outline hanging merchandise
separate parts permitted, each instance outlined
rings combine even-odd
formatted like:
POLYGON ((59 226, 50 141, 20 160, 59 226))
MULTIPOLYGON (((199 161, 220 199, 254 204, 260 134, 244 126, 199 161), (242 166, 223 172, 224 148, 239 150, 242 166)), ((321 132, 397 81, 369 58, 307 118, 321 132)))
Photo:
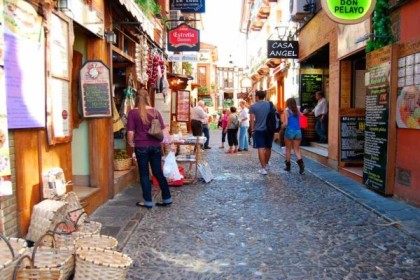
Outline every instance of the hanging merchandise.
POLYGON ((124 98, 120 111, 121 120, 122 120, 125 126, 127 123, 128 112, 134 108, 135 108, 135 102, 134 98, 136 93, 136 89, 133 86, 133 79, 131 73, 130 76, 129 81, 129 85, 124 91, 124 98))
POLYGON ((124 128, 124 124, 116 107, 114 100, 112 98, 113 116, 113 131, 114 133, 119 131, 124 128))
POLYGON ((166 102, 166 98, 170 93, 169 83, 167 79, 166 71, 166 67, 167 66, 163 65, 163 69, 162 86, 162 92, 165 104, 166 102))
POLYGON ((140 36, 139 39, 139 44, 136 44, 135 60, 136 66, 136 71, 137 79, 140 83, 145 84, 147 84, 149 77, 147 73, 148 66, 148 62, 149 46, 148 46, 146 38, 144 36, 140 36))

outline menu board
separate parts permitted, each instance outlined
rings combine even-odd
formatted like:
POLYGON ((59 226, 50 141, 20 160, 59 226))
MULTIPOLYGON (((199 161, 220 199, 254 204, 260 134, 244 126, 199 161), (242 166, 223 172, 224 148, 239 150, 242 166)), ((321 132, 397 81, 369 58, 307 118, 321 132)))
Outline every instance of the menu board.
POLYGON ((340 124, 341 124, 340 131, 341 129, 340 149, 341 161, 348 163, 359 162, 363 162, 364 152, 364 143, 365 135, 364 137, 365 129, 365 116, 359 116, 357 117, 353 116, 342 116, 340 124))
POLYGON ((315 97, 315 93, 322 90, 322 81, 323 75, 321 74, 301 74, 300 85, 300 89, 301 107, 304 109, 309 109, 311 110, 316 107, 317 101, 315 97))
POLYGON ((391 61, 386 61, 369 68, 367 79, 369 84, 366 96, 366 119, 365 138, 364 161, 363 181, 367 186, 385 193, 386 183, 388 144, 388 132, 390 84, 389 77, 391 66, 391 61))
POLYGON ((110 73, 109 68, 101 61, 96 60, 92 61, 87 61, 82 67, 80 71, 81 93, 82 110, 84 118, 93 118, 112 117, 112 111, 110 85, 110 73))
POLYGON ((176 107, 176 118, 178 122, 189 122, 190 120, 190 91, 186 91, 179 90, 177 93, 176 102, 177 100, 176 107))

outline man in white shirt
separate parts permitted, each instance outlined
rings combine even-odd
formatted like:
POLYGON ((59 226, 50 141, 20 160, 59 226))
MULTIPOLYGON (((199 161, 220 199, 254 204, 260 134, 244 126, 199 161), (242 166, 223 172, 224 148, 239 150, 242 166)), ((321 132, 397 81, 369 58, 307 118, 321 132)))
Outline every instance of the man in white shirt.
POLYGON ((313 111, 316 119, 316 122, 315 129, 318 135, 319 139, 319 143, 327 143, 328 115, 327 116, 328 110, 328 105, 325 97, 323 92, 322 91, 318 91, 314 94, 317 100, 318 101, 316 106, 313 111))
POLYGON ((193 136, 202 136, 203 132, 203 122, 207 123, 207 114, 204 109, 204 101, 200 100, 197 104, 192 110, 191 115, 191 128, 193 136))

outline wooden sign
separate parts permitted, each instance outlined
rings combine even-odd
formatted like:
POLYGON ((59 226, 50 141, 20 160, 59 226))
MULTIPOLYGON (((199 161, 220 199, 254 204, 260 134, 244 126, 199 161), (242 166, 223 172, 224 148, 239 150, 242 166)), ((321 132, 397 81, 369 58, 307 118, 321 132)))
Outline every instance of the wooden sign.
POLYGON ((97 60, 87 61, 82 67, 80 71, 80 83, 82 108, 83 118, 97 118, 112 117, 112 109, 110 85, 110 72, 108 67, 101 61, 97 60))

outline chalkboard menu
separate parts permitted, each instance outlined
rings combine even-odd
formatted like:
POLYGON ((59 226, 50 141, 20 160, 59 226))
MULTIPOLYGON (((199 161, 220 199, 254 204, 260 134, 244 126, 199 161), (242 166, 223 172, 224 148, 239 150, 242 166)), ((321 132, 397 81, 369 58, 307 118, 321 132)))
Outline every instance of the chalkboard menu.
POLYGON ((359 162, 363 162, 364 154, 364 145, 365 121, 365 117, 359 116, 360 117, 348 116, 342 116, 341 119, 341 140, 340 147, 341 161, 348 163, 359 162))
POLYGON ((367 186, 385 193, 387 170, 388 140, 389 97, 390 95, 390 88, 389 77, 391 62, 389 61, 369 68, 368 76, 369 84, 366 96, 366 118, 364 160, 364 164, 363 181, 367 186))
POLYGON ((322 90, 322 79, 323 75, 321 74, 301 74, 300 85, 300 89, 301 107, 304 109, 312 109, 316 107, 317 101, 315 97, 315 93, 322 90))
POLYGON ((184 91, 180 90, 178 91, 177 92, 177 97, 176 102, 177 100, 176 107, 176 118, 178 122, 189 122, 190 120, 190 92, 188 91, 184 91))
POLYGON ((84 118, 95 118, 112 117, 110 82, 110 72, 108 67, 101 61, 93 60, 95 61, 87 61, 82 67, 80 71, 81 95, 82 110, 84 118))

